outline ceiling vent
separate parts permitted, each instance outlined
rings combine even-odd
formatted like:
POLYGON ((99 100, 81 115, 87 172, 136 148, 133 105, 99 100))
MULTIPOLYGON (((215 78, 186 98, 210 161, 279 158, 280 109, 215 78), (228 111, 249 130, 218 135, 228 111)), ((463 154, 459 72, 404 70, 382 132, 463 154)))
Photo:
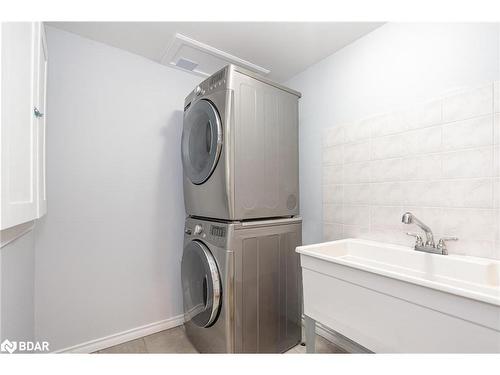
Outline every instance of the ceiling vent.
POLYGON ((192 71, 198 66, 198 63, 195 62, 184 58, 179 58, 176 63, 176 66, 182 69, 192 71))
POLYGON ((231 63, 263 75, 267 75, 271 71, 262 67, 210 46, 180 34, 175 34, 174 38, 167 51, 161 61, 162 64, 183 70, 204 77, 208 77, 225 66, 231 63))

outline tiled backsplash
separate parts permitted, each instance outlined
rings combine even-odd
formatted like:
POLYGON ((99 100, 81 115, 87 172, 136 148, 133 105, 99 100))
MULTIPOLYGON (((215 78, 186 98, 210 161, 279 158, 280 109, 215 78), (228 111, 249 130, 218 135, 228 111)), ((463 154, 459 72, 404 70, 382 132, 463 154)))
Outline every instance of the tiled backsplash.
POLYGON ((323 140, 323 204, 324 240, 353 237, 377 240, 412 246, 415 240, 404 233, 421 231, 417 226, 401 224, 401 215, 409 210, 431 227, 437 239, 443 236, 458 236, 460 241, 448 243, 448 252, 500 259, 500 82, 468 89, 409 108, 378 115, 348 124, 338 124, 326 129, 323 140))

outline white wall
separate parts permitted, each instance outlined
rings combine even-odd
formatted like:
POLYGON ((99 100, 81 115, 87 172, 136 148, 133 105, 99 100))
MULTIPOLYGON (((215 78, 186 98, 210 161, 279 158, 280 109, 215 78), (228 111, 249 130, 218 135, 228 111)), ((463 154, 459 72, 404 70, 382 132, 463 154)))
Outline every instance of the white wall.
POLYGON ((180 150, 183 102, 185 96, 199 82, 200 78, 162 66, 132 54, 52 28, 47 27, 49 58, 47 128, 47 175, 48 213, 36 227, 36 336, 38 340, 49 340, 52 351, 173 317, 182 313, 182 300, 180 280, 180 263, 182 251, 184 212, 180 150))
POLYGON ((322 225, 322 146, 323 129, 340 124, 349 124, 378 113, 390 112, 406 106, 440 96, 457 89, 494 81, 500 78, 499 40, 499 24, 390 24, 385 25, 309 68, 287 82, 289 86, 302 92, 303 96, 300 102, 300 157, 301 213, 304 218, 304 244, 323 240, 322 225))
MULTIPOLYGON (((35 247, 34 242, 34 234, 31 229, 28 232, 9 243, 0 249, 0 341, 7 339, 14 341, 28 341, 34 339, 34 267, 35 258, 34 251, 35 247)), ((7 235, 2 231, 2 238, 7 235)), ((27 223, 31 226, 33 223, 27 223)))
POLYGON ((430 226, 436 239, 454 235, 460 240, 447 243, 449 254, 463 254, 500 259, 500 139, 492 134, 500 134, 500 105, 499 91, 500 81, 495 82, 468 89, 420 104, 411 103, 407 108, 375 115, 347 124, 338 124, 326 129, 323 139, 323 238, 329 240, 351 237, 369 239, 411 246, 416 241, 405 232, 419 232, 418 227, 402 224, 401 219, 403 212, 410 211, 430 226))

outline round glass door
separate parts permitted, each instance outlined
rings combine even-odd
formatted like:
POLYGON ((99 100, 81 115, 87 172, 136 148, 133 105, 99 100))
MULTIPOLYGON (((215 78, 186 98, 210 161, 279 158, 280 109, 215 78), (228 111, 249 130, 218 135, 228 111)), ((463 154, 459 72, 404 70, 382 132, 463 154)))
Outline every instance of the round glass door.
POLYGON ((222 128, 220 119, 217 111, 213 104, 208 100, 202 99, 192 105, 185 113, 184 118, 182 138, 182 159, 185 172, 193 184, 201 184, 209 178, 216 166, 222 147, 222 128))
POLYGON ((185 246, 181 266, 181 275, 183 292, 184 310, 186 320, 191 321, 200 327, 208 327, 214 323, 220 308, 221 298, 221 287, 219 274, 215 260, 206 246, 199 241, 194 240, 190 242, 185 246))

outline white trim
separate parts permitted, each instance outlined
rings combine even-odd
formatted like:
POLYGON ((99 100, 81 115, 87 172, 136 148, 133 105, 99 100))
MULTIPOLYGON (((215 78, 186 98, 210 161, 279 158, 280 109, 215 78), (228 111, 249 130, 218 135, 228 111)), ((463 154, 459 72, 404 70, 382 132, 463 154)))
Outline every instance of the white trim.
POLYGON ((205 54, 210 55, 216 58, 242 67, 261 74, 266 75, 270 73, 270 70, 228 53, 178 33, 176 33, 170 45, 160 61, 161 64, 178 69, 186 72, 195 74, 204 77, 212 75, 196 69, 192 70, 186 70, 176 65, 176 61, 173 60, 178 51, 184 46, 188 46, 205 54))
POLYGON ((182 314, 171 318, 145 325, 97 339, 54 351, 53 353, 91 353, 129 341, 153 334, 164 330, 176 327, 184 323, 184 315, 182 314))
MULTIPOLYGON (((3 342, 2 329, 2 324, 3 326, 2 319, 2 254, 0 251, 0 342, 3 342)), ((1 24, 0 26, 0 41, 1 39, 1 24)), ((0 49, 1 47, 1 41, 0 43, 0 49)))
MULTIPOLYGON (((2 255, 0 252, 0 341, 3 341, 2 334, 2 280, 2 255)), ((0 66, 0 125, 3 123, 2 118, 2 87, 3 83, 2 78, 2 70, 0 66)), ((2 61, 2 33, 3 25, 0 24, 0 61, 2 61)), ((0 184, 0 199, 3 199, 2 189, 4 184, 0 184)), ((2 144, 2 130, 3 126, 0 126, 0 145, 2 144)), ((2 164, 1 157, 1 149, 0 152, 0 167, 2 164)), ((0 244, 1 242, 1 232, 0 230, 0 244)), ((3 208, 3 205, 0 205, 0 208, 3 208)), ((0 215, 0 221, 1 219, 1 213, 0 215)), ((1 243, 0 246, 1 249, 1 243)))

